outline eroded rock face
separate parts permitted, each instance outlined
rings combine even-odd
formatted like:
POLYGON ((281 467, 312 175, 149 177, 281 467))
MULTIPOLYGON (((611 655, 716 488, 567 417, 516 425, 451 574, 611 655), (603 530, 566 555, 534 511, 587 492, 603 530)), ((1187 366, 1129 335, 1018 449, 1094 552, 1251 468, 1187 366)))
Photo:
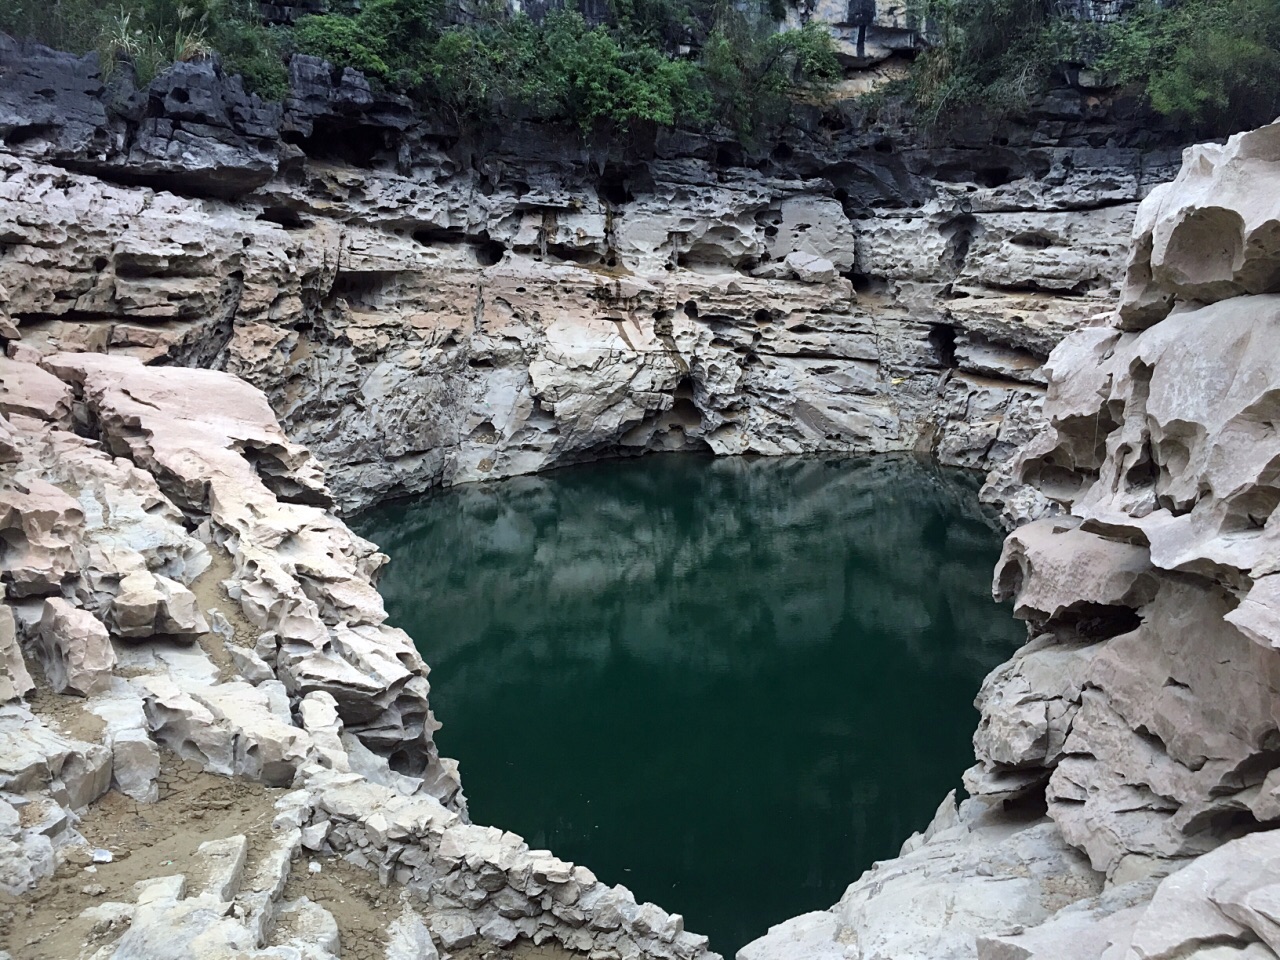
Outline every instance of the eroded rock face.
POLYGON ((330 912, 305 897, 283 898, 294 861, 304 855, 331 864, 338 856, 373 873, 403 905, 387 956, 428 956, 474 944, 552 943, 583 954, 663 960, 715 960, 705 938, 684 930, 683 920, 509 833, 468 823, 455 763, 436 753, 426 667, 406 634, 389 626, 371 578, 386 559, 328 511, 329 495, 315 458, 285 437, 262 393, 228 373, 145 365, 127 356, 66 352, 47 356, 39 369, 11 360, 5 395, 15 412, 4 418, 14 455, 0 470, 11 529, 47 545, 43 565, 18 551, 2 572, 6 598, 0 622, 0 891, 26 894, 68 857, 90 860, 76 815, 112 787, 141 805, 159 802, 162 766, 179 758, 211 773, 279 788, 270 835, 252 848, 243 834, 206 842, 168 874, 139 881, 130 900, 96 901, 73 920, 92 933, 79 957, 300 956, 320 960, 341 955, 337 924, 330 912), (21 699, 32 689, 31 663, 75 706, 33 710, 21 699), (61 566, 47 560, 56 539, 71 558, 61 566), (51 393, 49 377, 63 388, 57 405, 36 402, 51 393), (73 422, 100 439, 90 440, 70 431, 73 422), (85 739, 61 731, 71 721, 85 739), (205 574, 220 570, 211 592, 205 574))
MULTIPOLYGON (((288 787, 260 873, 243 884, 244 838, 199 851, 196 875, 159 877, 90 917, 121 950, 156 954, 190 930, 213 952, 326 957, 334 953, 333 918, 310 902, 281 900, 288 862, 303 851, 345 858, 414 893, 390 947, 431 952, 527 939, 606 957, 700 960, 708 948, 680 919, 500 830, 467 825, 455 765, 436 754, 426 669, 407 635, 388 627, 372 581, 383 558, 330 513, 431 486, 522 473, 591 457, 669 448, 755 454, 928 449, 946 464, 1008 467, 1018 446, 1049 451, 1092 413, 1089 383, 1044 360, 1061 338, 1108 309, 1136 202, 1172 169, 1161 137, 1126 125, 1100 101, 1060 96, 999 144, 983 129, 926 148, 847 109, 767 157, 682 132, 617 147, 511 125, 484 145, 464 140, 349 72, 296 56, 284 105, 260 103, 209 61, 179 65, 141 92, 121 70, 105 85, 94 62, 0 39, 0 531, 5 547, 0 696, 24 697, 37 659, 99 723, 88 743, 14 702, 0 713, 0 880, 11 893, 31 888, 79 838, 72 814, 113 786, 141 804, 156 800, 163 748, 207 770, 288 787), (1081 411, 1044 430, 1045 383, 1065 410, 1072 381, 1081 411), (220 609, 211 608, 202 578, 217 574, 220 609)), ((1170 860, 1206 849, 1244 802, 1260 818, 1276 804, 1248 746, 1267 732, 1268 669, 1253 669, 1246 723, 1219 737, 1187 735, 1152 765, 1171 799, 1137 796, 1136 817, 1116 820, 1116 804, 1135 804, 1125 765, 1140 746, 1125 711, 1167 731, 1186 685, 1196 729, 1219 722, 1209 707, 1228 675, 1117 614, 1136 603, 1177 613, 1191 571, 1135 560, 1137 534, 1107 540, 1086 602, 1040 581, 1065 569, 1054 526, 1011 546, 1009 583, 1042 633, 985 691, 974 792, 1023 802, 1043 790, 1051 816, 947 805, 903 857, 855 886, 839 909, 788 929, 785 939, 806 954, 972 956, 975 941, 1139 910, 1170 860), (1155 694, 1126 668, 1134 654, 1155 658, 1175 684, 1155 694)), ((902 11, 884 8, 844 38, 851 63, 877 60, 916 41, 902 11)), ((1272 585, 1262 578, 1233 616, 1258 650, 1273 627, 1272 585)), ((1071 505, 1081 486, 1070 465, 1043 470, 1061 485, 1017 494, 1027 513, 1071 505)), ((1102 529, 1091 519, 1061 523, 1066 543, 1102 529)), ((1222 895, 1237 918, 1252 899, 1222 895)), ((1095 329, 1075 342, 1109 350, 1095 329)), ((1216 602, 1241 586, 1221 580, 1216 602)))
MULTIPOLYGON (((923 149, 906 129, 868 126, 853 106, 812 128, 806 140, 751 158, 736 145, 675 131, 624 146, 512 123, 481 145, 414 114, 405 101, 372 92, 362 77, 302 56, 291 60, 291 95, 281 107, 260 103, 209 61, 177 65, 142 92, 120 71, 103 87, 93 62, 6 40, 0 54, 0 237, 0 332, 12 356, 32 360, 62 350, 123 353, 148 362, 225 368, 264 390, 287 431, 329 465, 329 487, 342 510, 432 486, 525 473, 589 458, 670 449, 769 454, 928 449, 944 462, 983 470, 1007 461, 1040 422, 1045 357, 1062 336, 1105 308, 1123 273, 1122 255, 1137 201, 1171 169, 1168 136, 1135 128, 1116 107, 1051 101, 1036 124, 1004 132, 1001 146, 983 129, 923 149), (32 72, 47 75, 69 118, 65 129, 29 93, 32 72)), ((870 47, 917 42, 900 9, 881 9, 870 19, 870 47)), ((820 4, 803 16, 845 15, 820 4)))
MULTIPOLYGON (((1009 819, 1015 810, 1045 808, 1054 840, 1084 854, 1097 891, 1042 917, 1022 909, 1013 930, 971 936, 967 917, 910 919, 922 942, 945 930, 949 945, 918 956, 1005 958, 1238 956, 1275 957, 1280 944, 1270 904, 1279 875, 1276 861, 1280 730, 1280 594, 1277 590, 1280 436, 1276 429, 1280 383, 1280 252, 1270 238, 1277 228, 1270 187, 1280 173, 1280 124, 1190 150, 1177 180, 1154 191, 1140 208, 1120 309, 1110 324, 1074 332, 1051 354, 1045 410, 1049 427, 1024 447, 1011 472, 1061 515, 1026 525, 1008 536, 994 588, 1032 628, 1033 640, 988 678, 978 698, 977 765, 964 776, 970 794, 1019 837, 1033 834, 1009 819)), ((851 914, 888 868, 879 864, 822 921, 824 951, 868 959, 880 916, 851 914)), ((795 928, 783 926, 741 953, 752 958, 794 953, 795 928)), ((925 866, 912 866, 912 851, 892 863, 931 897, 952 889, 925 866)), ((936 836, 923 847, 947 853, 936 836)))

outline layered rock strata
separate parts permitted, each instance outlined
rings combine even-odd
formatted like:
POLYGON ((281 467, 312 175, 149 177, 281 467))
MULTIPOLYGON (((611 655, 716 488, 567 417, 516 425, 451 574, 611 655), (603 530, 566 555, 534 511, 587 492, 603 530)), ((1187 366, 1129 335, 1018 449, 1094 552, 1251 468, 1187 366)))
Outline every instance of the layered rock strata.
POLYGON ((1270 958, 1280 955, 1280 933, 1274 901, 1280 882, 1280 772, 1280 674, 1276 523, 1280 376, 1274 357, 1280 342, 1280 258, 1274 197, 1280 177, 1280 123, 1215 144, 1189 148, 1177 179, 1154 190, 1139 210, 1119 308, 1109 322, 1073 333, 1054 351, 1048 363, 1047 430, 1020 453, 1015 473, 1060 513, 1023 526, 1007 538, 994 589, 1031 627, 1032 640, 986 680, 976 702, 983 716, 974 740, 978 763, 964 776, 971 798, 957 811, 949 800, 925 833, 908 841, 900 857, 869 870, 831 911, 790 920, 739 953, 743 960, 783 956, 1011 958, 1270 958))
POLYGON ((1042 119, 1004 131, 1002 146, 984 128, 923 148, 908 128, 866 121, 856 106, 834 106, 769 156, 745 156, 739 146, 681 132, 596 144, 577 134, 517 125, 478 143, 415 115, 405 102, 372 94, 362 77, 300 56, 292 60, 292 93, 282 106, 263 104, 208 62, 177 65, 141 92, 119 70, 105 86, 94 63, 0 39, 0 331, 10 355, 32 361, 61 349, 124 353, 154 364, 213 365, 263 388, 288 433, 327 463, 330 488, 342 510, 437 485, 530 472, 578 460, 665 448, 765 454, 930 449, 945 463, 984 469, 1007 461, 1040 422, 1045 356, 1062 335, 1105 309, 1119 281, 1136 201, 1172 172, 1169 138, 1132 124, 1125 107, 1074 94, 1045 102, 1042 119))
POLYGON ((237 833, 203 843, 192 863, 137 882, 135 900, 96 902, 68 920, 92 931, 80 955, 87 957, 338 956, 338 925, 322 905, 282 895, 295 860, 304 855, 345 858, 399 893, 405 914, 386 938, 387 957, 432 956, 474 944, 553 943, 603 960, 644 957, 693 960, 708 956, 706 938, 683 931, 683 921, 504 831, 468 823, 453 762, 436 755, 426 667, 406 634, 389 626, 372 578, 385 558, 328 512, 329 495, 313 456, 284 437, 261 393, 227 373, 146 366, 130 357, 60 352, 35 365, 4 359, 0 404, 5 603, 0 621, 0 681, 8 693, 0 711, 0 885, 9 896, 28 892, 67 861, 89 862, 77 816, 112 787, 145 805, 159 802, 162 766, 180 758, 207 772, 289 789, 264 816, 273 826, 254 846, 237 833), (35 675, 66 696, 28 704, 35 675))
MULTIPOLYGON (((331 513, 442 484, 531 472, 571 461, 665 448, 744 454, 927 449, 947 464, 999 466, 1040 429, 1050 349, 1111 302, 1138 199, 1172 172, 1166 138, 1133 122, 1123 103, 1063 92, 1020 128, 962 132, 943 144, 913 145, 914 132, 840 105, 801 119, 795 138, 766 155, 679 131, 605 144, 516 124, 481 143, 372 91, 359 75, 295 56, 285 104, 262 104, 210 62, 179 64, 140 91, 122 69, 105 82, 94 61, 0 40, 0 490, 6 600, 0 611, 0 859, 6 891, 27 891, 79 848, 76 813, 112 787, 141 804, 161 803, 165 765, 175 758, 281 789, 269 844, 230 831, 198 851, 186 872, 155 876, 77 918, 93 931, 85 956, 155 954, 179 926, 210 954, 331 956, 335 921, 311 900, 283 896, 301 852, 345 857, 404 895, 388 956, 551 941, 599 960, 701 958, 707 945, 665 912, 501 831, 468 825, 454 766, 436 753, 425 666, 406 635, 388 627, 372 581, 383 558, 331 513)), ((1009 820, 972 802, 910 843, 925 873, 990 880, 935 894, 956 919, 927 949, 969 949, 968 922, 992 931, 985 892, 1018 891, 993 916, 1027 926, 1086 903, 1090 918, 1144 902, 1169 855, 1127 849, 1124 836, 1084 858, 1057 819, 1009 820), (1100 862, 1110 859, 1143 884, 1112 895, 1100 862)), ((1062 663, 1046 655, 1018 675, 1032 693, 1009 708, 998 687, 985 692, 989 796, 1034 793, 1063 758, 1085 695, 1083 640, 1062 639, 1062 663), (1037 698, 1047 704, 1044 737, 1022 709, 1037 698)), ((878 923, 881 950, 902 946, 882 895, 910 904, 930 887, 911 864, 858 893, 846 914, 801 931, 814 950, 878 923)), ((1032 588, 1024 605, 1053 634, 1061 620, 1106 635, 1108 616, 1032 588)), ((1167 836, 1218 815, 1224 772, 1213 766, 1176 795, 1189 809, 1167 836)), ((1145 605, 1163 588, 1139 570, 1125 597, 1145 605)), ((1017 494, 1027 511, 1063 495, 1043 483, 1017 494)), ((1134 317, 1160 312, 1157 290, 1132 295, 1134 317)), ((1106 816, 1105 796, 1082 814, 1106 816)))

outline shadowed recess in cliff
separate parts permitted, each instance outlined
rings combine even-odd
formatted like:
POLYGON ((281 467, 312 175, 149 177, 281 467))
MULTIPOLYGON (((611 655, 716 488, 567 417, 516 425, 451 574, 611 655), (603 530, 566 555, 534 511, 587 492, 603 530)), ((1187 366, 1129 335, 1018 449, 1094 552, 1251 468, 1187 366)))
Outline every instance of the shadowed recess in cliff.
POLYGON ((1024 631, 988 593, 1001 537, 977 509, 976 479, 905 458, 744 460, 667 455, 458 488, 414 503, 387 504, 354 522, 394 559, 380 586, 394 623, 411 632, 432 669, 433 706, 445 725, 437 739, 460 762, 475 822, 502 825, 677 913, 727 956, 790 914, 824 908, 874 860, 893 856, 910 833, 923 828, 972 758, 973 698, 983 676, 1017 645, 1024 631))

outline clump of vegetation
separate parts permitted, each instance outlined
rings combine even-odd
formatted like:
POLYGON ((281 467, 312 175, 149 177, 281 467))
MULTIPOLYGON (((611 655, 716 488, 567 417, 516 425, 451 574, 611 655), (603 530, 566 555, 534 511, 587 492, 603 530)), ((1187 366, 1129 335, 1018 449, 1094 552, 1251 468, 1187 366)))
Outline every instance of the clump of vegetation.
POLYGON ((8 0, 0 5, 0 30, 79 54, 97 50, 108 73, 120 60, 131 62, 141 83, 146 83, 167 65, 220 53, 228 72, 242 75, 248 88, 268 98, 280 98, 287 90, 287 75, 278 33, 262 23, 255 0, 124 0, 116 5, 89 0, 8 0))
POLYGON ((1273 0, 1188 0, 1164 6, 1145 0, 1127 17, 1106 31, 1098 67, 1113 74, 1118 81, 1142 86, 1155 110, 1206 131, 1223 133, 1268 123, 1280 114, 1280 4, 1273 0))
POLYGON ((572 121, 585 131, 605 122, 625 127, 641 122, 667 126, 704 123, 711 118, 711 102, 701 82, 699 66, 690 60, 670 58, 650 44, 623 41, 603 26, 591 26, 577 13, 558 10, 536 24, 523 15, 443 32, 436 46, 436 56, 431 79, 435 94, 460 117, 475 119, 512 113, 536 119, 572 121))
POLYGON ((553 11, 539 22, 497 8, 468 25, 442 25, 433 0, 370 0, 358 13, 311 16, 298 21, 292 36, 298 50, 353 68, 425 103, 444 105, 463 121, 478 122, 503 116, 572 122, 585 130, 608 124, 626 128, 638 124, 705 126, 719 119, 747 138, 784 121, 793 98, 839 78, 833 42, 826 29, 814 24, 797 31, 779 32, 767 10, 747 10, 728 3, 681 3, 676 0, 617 0, 609 23, 591 25, 575 10, 553 11))
POLYGON ((573 123, 584 130, 640 125, 706 127, 723 122, 744 138, 760 138, 786 121, 795 97, 810 95, 840 76, 829 31, 816 24, 797 31, 779 32, 783 0, 755 0, 755 6, 731 0, 612 0, 608 22, 592 24, 574 9, 556 10, 536 22, 496 1, 469 24, 449 23, 444 0, 334 0, 327 13, 303 17, 289 28, 264 26, 255 0, 120 0, 116 6, 89 0, 9 0, 0 6, 0 30, 78 53, 99 49, 107 69, 121 60, 132 63, 142 84, 171 62, 218 54, 228 72, 243 74, 247 88, 272 99, 287 93, 286 53, 301 52, 361 71, 377 86, 410 96, 428 109, 446 108, 463 124, 482 124, 506 117, 573 123))
POLYGON ((993 116, 1021 113, 1068 66, 1087 67, 1142 92, 1156 110, 1205 135, 1227 133, 1269 121, 1280 114, 1280 2, 1266 0, 1142 0, 1112 24, 1101 25, 1074 20, 1059 0, 915 0, 911 10, 934 42, 917 60, 907 85, 909 96, 928 125, 945 125, 957 117, 974 113, 993 116))
POLYGON ((737 15, 725 17, 708 39, 705 49, 705 75, 717 113, 745 142, 756 140, 761 132, 775 130, 784 123, 792 108, 793 100, 799 95, 820 93, 840 78, 841 72, 829 34, 823 26, 812 22, 797 30, 777 32, 762 29, 760 22, 737 15))
MULTIPOLYGON (((609 0, 609 17, 595 24, 568 7, 535 21, 495 0, 468 24, 451 23, 444 0, 330 0, 327 13, 304 17, 289 28, 264 25, 253 0, 1 0, 0 30, 75 52, 100 51, 105 69, 128 60, 144 84, 169 63, 217 54, 229 73, 243 75, 247 89, 273 99, 287 93, 286 57, 295 50, 361 71, 377 86, 408 95, 430 110, 444 109, 466 126, 513 118, 573 123, 584 130, 644 125, 729 128, 748 145, 777 134, 793 115, 797 100, 819 98, 841 74, 829 29, 818 22, 790 32, 778 30, 789 0, 609 0)), ((929 40, 904 83, 867 100, 906 101, 926 126, 945 126, 976 113, 989 118, 1022 113, 1049 87, 1082 66, 1145 94, 1154 108, 1199 133, 1225 133, 1266 122, 1280 114, 1280 0, 1140 0, 1114 24, 1102 25, 1073 20, 1065 0, 907 0, 909 16, 929 40)))
POLYGON ((912 10, 933 38, 932 46, 918 57, 909 80, 909 92, 927 126, 941 126, 962 114, 977 112, 993 117, 1022 112, 1034 96, 1042 92, 1062 58, 1064 33, 1053 16, 1053 0, 919 0, 912 10))

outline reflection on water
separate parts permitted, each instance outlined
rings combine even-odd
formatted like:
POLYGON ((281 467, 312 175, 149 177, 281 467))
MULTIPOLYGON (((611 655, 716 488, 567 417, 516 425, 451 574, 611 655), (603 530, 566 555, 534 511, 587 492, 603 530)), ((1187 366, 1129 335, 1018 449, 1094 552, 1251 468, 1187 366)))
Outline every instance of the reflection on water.
POLYGON ((990 597, 990 578, 1001 538, 976 509, 976 479, 903 458, 750 460, 669 456, 587 465, 547 475, 462 487, 410 504, 390 504, 361 516, 355 526, 393 557, 381 587, 394 623, 412 633, 429 665, 442 752, 459 759, 475 822, 501 825, 684 917, 726 955, 789 915, 829 906, 872 861, 894 855, 905 836, 922 827, 971 759, 972 699, 985 673, 1013 650, 1023 631, 990 597))

